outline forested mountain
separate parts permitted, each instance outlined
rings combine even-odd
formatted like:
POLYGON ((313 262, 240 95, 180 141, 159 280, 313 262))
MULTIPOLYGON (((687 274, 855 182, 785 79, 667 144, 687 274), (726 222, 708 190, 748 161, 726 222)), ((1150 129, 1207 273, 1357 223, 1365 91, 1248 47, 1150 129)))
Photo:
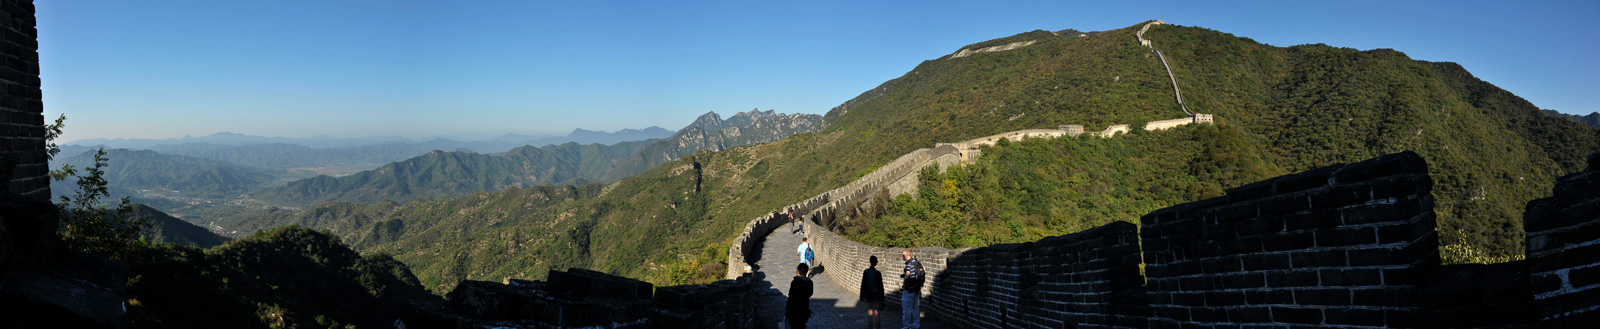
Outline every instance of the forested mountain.
MULTIPOLYGON (((1526 201, 1548 195, 1554 178, 1579 169, 1584 156, 1600 151, 1600 130, 1544 114, 1527 101, 1475 77, 1454 63, 1417 61, 1391 49, 1359 50, 1321 45, 1277 47, 1198 27, 1155 25, 1144 36, 1166 55, 1191 110, 1217 115, 1217 123, 1104 139, 1068 138, 1007 143, 985 152, 976 165, 924 176, 924 199, 901 198, 874 214, 838 226, 848 234, 878 244, 932 244, 964 246, 1033 240, 1111 221, 1128 221, 1157 208, 1221 195, 1222 189, 1280 174, 1406 150, 1416 151, 1430 162, 1441 238, 1448 258, 1460 260, 1473 253, 1505 258, 1521 254, 1521 214, 1526 201)), ((461 278, 498 281, 508 277, 538 278, 549 268, 583 267, 665 283, 720 279, 729 242, 750 219, 845 184, 911 150, 1009 131, 1080 123, 1093 131, 1117 123, 1134 124, 1185 116, 1173 99, 1171 83, 1159 60, 1134 38, 1137 26, 1094 33, 1028 32, 952 50, 1031 42, 1020 48, 923 61, 915 69, 828 112, 822 129, 770 143, 701 152, 668 161, 606 187, 513 189, 449 199, 366 206, 333 204, 298 212, 268 214, 335 230, 361 250, 387 252, 411 266, 425 286, 437 290, 461 278)))
POLYGON ((702 150, 718 151, 738 146, 772 142, 791 135, 810 132, 818 128, 822 122, 821 116, 809 114, 782 114, 769 110, 764 112, 754 109, 748 112, 737 113, 724 121, 717 113, 709 112, 699 117, 695 121, 666 140, 645 146, 633 156, 623 160, 617 167, 600 178, 600 182, 613 182, 639 173, 656 166, 702 150))
POLYGON ((207 229, 179 219, 158 210, 145 205, 136 205, 134 216, 147 216, 151 225, 141 233, 152 243, 171 243, 200 248, 209 248, 227 242, 228 238, 223 237, 207 229))
MULTIPOLYGON (((113 196, 131 196, 142 190, 153 190, 173 196, 199 197, 224 197, 238 194, 266 185, 280 178, 290 177, 288 173, 283 171, 244 166, 226 162, 176 155, 170 155, 146 150, 106 149, 107 164, 105 178, 113 196)), ((52 168, 58 168, 68 163, 81 169, 93 166, 95 153, 91 151, 53 161, 52 168)), ((77 189, 71 181, 52 181, 52 194, 63 195, 71 193, 77 189)))
POLYGON ((337 201, 369 204, 387 200, 404 203, 416 200, 454 197, 476 192, 499 191, 508 188, 555 184, 582 185, 591 182, 612 182, 636 174, 654 166, 700 150, 720 150, 733 146, 767 142, 815 128, 821 121, 818 115, 792 114, 786 115, 753 110, 736 114, 725 121, 715 113, 707 113, 668 139, 627 142, 610 145, 568 143, 541 147, 523 146, 499 155, 487 155, 464 151, 447 152, 439 151, 343 177, 319 176, 260 191, 252 195, 259 199, 295 205, 311 205, 323 202, 337 201))
POLYGON ((517 148, 500 155, 487 155, 466 151, 445 152, 436 150, 425 155, 386 165, 376 169, 341 177, 323 175, 291 182, 282 186, 265 189, 251 195, 256 198, 285 204, 308 205, 332 201, 374 203, 383 201, 408 202, 416 200, 454 197, 477 192, 504 190, 508 188, 555 184, 583 184, 603 176, 620 161, 656 140, 627 142, 610 145, 569 143, 539 147, 527 146, 517 148))
POLYGON ((1594 127, 1600 127, 1600 112, 1592 112, 1587 115, 1579 115, 1567 114, 1547 109, 1542 111, 1547 114, 1555 117, 1567 119, 1575 121, 1594 127))

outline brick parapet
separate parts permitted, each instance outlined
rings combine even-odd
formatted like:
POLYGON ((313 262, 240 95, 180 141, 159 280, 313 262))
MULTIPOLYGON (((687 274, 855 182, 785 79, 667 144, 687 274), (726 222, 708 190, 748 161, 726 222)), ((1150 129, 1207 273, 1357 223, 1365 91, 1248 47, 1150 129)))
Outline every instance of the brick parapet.
POLYGON ((1526 235, 1525 242, 1535 318, 1546 320, 1554 320, 1584 313, 1593 318, 1600 306, 1600 181, 1600 174, 1596 173, 1598 158, 1592 155, 1586 170, 1558 179, 1551 197, 1531 201, 1524 216, 1526 235))
POLYGON ((0 95, 0 157, 6 158, 2 163, 13 167, 0 169, 9 171, 0 176, 8 178, 5 184, 8 191, 41 200, 48 200, 49 193, 48 167, 45 150, 45 137, 42 98, 40 89, 38 45, 33 1, 6 0, 0 3, 0 21, 3 25, 4 38, 0 38, 0 58, 4 59, 5 65, 0 65, 0 87, 4 88, 0 95))

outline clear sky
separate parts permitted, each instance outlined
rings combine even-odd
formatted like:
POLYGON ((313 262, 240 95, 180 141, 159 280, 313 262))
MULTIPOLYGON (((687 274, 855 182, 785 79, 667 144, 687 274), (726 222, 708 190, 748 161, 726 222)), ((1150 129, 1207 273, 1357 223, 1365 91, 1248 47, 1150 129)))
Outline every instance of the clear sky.
POLYGON ((222 131, 271 136, 427 136, 449 134, 562 134, 574 128, 612 130, 656 125, 677 130, 708 110, 728 114, 753 108, 819 114, 927 60, 953 52, 963 45, 1037 29, 1094 31, 1126 27, 1151 19, 1218 30, 1278 46, 1318 43, 1361 49, 1394 48, 1420 60, 1458 62, 1479 77, 1526 98, 1539 107, 1577 114, 1600 110, 1599 91, 1600 1, 1253 1, 1249 2, 1063 1, 1015 2, 979 1, 746 1, 720 2, 656 1, 473 1, 337 0, 240 1, 190 0, 136 1, 46 1, 36 1, 46 117, 69 114, 66 141, 88 138, 157 138, 206 135, 222 131))

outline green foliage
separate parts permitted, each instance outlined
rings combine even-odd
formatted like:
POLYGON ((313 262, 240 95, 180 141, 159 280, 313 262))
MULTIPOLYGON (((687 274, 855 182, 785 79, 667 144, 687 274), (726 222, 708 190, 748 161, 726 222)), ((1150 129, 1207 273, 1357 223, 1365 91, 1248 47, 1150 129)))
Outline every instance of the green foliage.
POLYGON ((1015 142, 1001 142, 983 149, 977 163, 952 167, 940 174, 933 165, 919 172, 919 198, 908 194, 895 197, 884 216, 865 215, 869 220, 843 221, 841 233, 854 240, 885 247, 940 246, 958 248, 1031 241, 1045 237, 1070 233, 1116 221, 1136 221, 1139 216, 1168 205, 1220 195, 1223 188, 1278 175, 1281 170, 1255 156, 1255 148, 1236 126, 1185 126, 1158 133, 1132 134, 1114 138, 1081 138, 1031 139, 1015 142))
MULTIPOLYGON (((144 243, 138 234, 150 226, 149 217, 136 214, 135 208, 126 197, 112 207, 108 207, 102 200, 109 195, 105 171, 108 161, 103 148, 94 153, 92 164, 80 169, 74 166, 65 166, 48 174, 54 181, 61 181, 75 177, 76 192, 70 196, 60 196, 57 205, 61 212, 63 229, 59 233, 64 242, 71 248, 93 254, 116 258, 144 243)), ((54 142, 65 127, 64 123, 66 118, 63 113, 53 124, 45 126, 47 150, 47 159, 61 152, 54 142)))
POLYGON ((405 265, 383 253, 359 255, 340 242, 338 237, 296 226, 289 226, 262 232, 209 249, 168 244, 135 248, 124 259, 131 266, 128 290, 130 328, 298 328, 380 327, 416 311, 412 303, 440 306, 443 301, 427 293, 405 265))

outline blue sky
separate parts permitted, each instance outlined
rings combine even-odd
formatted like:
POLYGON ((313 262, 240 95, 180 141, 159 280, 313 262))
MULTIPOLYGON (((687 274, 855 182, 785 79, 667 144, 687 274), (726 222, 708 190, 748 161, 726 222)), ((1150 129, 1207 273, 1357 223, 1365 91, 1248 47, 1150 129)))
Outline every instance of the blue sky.
POLYGON ((673 1, 453 1, 364 0, 272 1, 50 1, 36 1, 46 117, 68 113, 67 141, 88 138, 157 138, 206 135, 222 131, 272 136, 427 136, 451 134, 562 134, 574 128, 609 130, 657 125, 676 130, 707 110, 726 114, 753 109, 820 113, 929 59, 951 53, 963 45, 1037 29, 1107 30, 1151 19, 1218 30, 1278 46, 1318 43, 1361 49, 1393 48, 1419 60, 1459 62, 1477 76, 1526 98, 1538 106, 1575 114, 1600 110, 1599 66, 1590 59, 1600 52, 1600 2, 1347 1, 1157 2, 791 1, 681 2, 673 1))

